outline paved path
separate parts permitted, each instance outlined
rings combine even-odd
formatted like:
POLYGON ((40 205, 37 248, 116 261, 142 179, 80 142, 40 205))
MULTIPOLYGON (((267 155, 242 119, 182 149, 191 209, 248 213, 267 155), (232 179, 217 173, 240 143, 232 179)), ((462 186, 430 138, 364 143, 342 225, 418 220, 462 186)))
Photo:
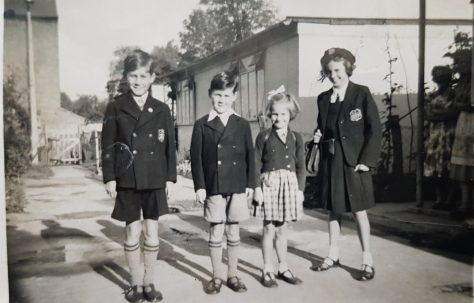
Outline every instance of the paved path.
MULTIPOLYGON (((322 215, 314 211, 307 211, 303 219, 289 228, 290 250, 288 262, 293 271, 301 277, 304 283, 298 286, 290 286, 280 282, 277 289, 266 289, 259 284, 260 269, 262 262, 260 247, 261 221, 252 218, 242 225, 242 259, 239 266, 249 291, 243 294, 237 294, 224 287, 219 295, 209 296, 202 291, 203 283, 209 279, 211 267, 207 249, 207 224, 202 218, 201 211, 192 206, 193 190, 189 180, 181 179, 172 191, 172 204, 185 211, 160 218, 160 253, 157 268, 156 280, 164 295, 164 302, 229 302, 273 302, 404 302, 472 302, 472 265, 455 255, 413 247, 409 242, 376 230, 372 242, 377 274, 375 280, 363 283, 352 279, 360 265, 360 246, 352 223, 343 224, 341 243, 341 257, 342 267, 323 273, 311 272, 308 267, 319 262, 326 252, 327 238, 327 227, 322 215)), ((102 183, 81 167, 53 167, 55 176, 44 180, 26 180, 26 195, 29 202, 23 214, 10 214, 7 218, 10 296, 12 302, 125 302, 122 291, 127 285, 128 276, 123 255, 123 225, 109 217, 114 203, 106 196, 102 183)))

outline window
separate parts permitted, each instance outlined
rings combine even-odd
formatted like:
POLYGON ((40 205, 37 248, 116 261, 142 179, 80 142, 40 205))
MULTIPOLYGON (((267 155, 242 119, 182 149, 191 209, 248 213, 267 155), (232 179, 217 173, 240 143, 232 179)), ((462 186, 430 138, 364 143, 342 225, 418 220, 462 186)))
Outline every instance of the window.
MULTIPOLYGON (((264 96, 264 84, 263 53, 257 53, 259 54, 244 58, 239 63, 238 68, 234 68, 239 74, 239 97, 235 103, 235 109, 242 117, 251 121, 256 121, 259 113, 263 113, 264 109, 264 104, 263 100, 264 96)), ((233 62, 230 67, 235 66, 233 62)))
POLYGON ((176 102, 177 106, 177 121, 178 125, 189 125, 193 124, 195 120, 194 103, 194 83, 192 79, 187 80, 178 82, 177 87, 177 98, 176 102))

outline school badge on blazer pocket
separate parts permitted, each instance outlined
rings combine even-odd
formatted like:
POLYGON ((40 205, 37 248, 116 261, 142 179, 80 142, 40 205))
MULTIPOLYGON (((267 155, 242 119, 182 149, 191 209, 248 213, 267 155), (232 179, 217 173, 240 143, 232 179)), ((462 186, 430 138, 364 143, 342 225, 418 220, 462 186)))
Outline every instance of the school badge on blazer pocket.
POLYGON ((164 142, 165 138, 165 133, 164 129, 158 129, 158 136, 157 136, 159 141, 162 143, 164 142))
POLYGON ((355 109, 351 111, 350 112, 350 120, 356 122, 362 119, 362 113, 360 109, 358 108, 355 109))

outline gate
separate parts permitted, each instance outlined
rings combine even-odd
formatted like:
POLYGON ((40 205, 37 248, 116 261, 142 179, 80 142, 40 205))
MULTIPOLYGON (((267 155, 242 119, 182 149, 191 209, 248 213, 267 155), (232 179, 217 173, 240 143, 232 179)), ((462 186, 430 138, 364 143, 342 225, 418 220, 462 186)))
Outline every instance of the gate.
POLYGON ((49 147, 48 154, 49 162, 54 165, 67 164, 81 164, 81 144, 80 139, 77 133, 66 133, 64 134, 59 134, 53 137, 48 137, 48 143, 49 147))

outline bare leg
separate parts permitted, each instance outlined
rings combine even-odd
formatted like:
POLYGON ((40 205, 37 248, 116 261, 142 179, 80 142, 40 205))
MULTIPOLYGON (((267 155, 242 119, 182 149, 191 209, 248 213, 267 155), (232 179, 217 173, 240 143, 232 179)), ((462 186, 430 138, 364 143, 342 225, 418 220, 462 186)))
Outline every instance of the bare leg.
MULTIPOLYGON (((339 259, 339 250, 338 241, 340 236, 340 232, 341 226, 340 228, 341 220, 342 215, 331 212, 329 212, 328 226, 329 230, 329 252, 328 256, 331 260, 336 261, 339 259)), ((331 265, 333 264, 328 264, 331 265)))
POLYGON ((370 225, 367 213, 364 209, 364 211, 359 211, 354 213, 355 218, 356 220, 358 233, 363 253, 363 259, 362 264, 365 265, 373 266, 373 262, 370 247, 370 225))
POLYGON ((282 224, 277 225, 276 230, 276 240, 275 245, 278 259, 279 263, 279 272, 282 273, 288 270, 287 259, 287 226, 284 221, 282 224))
POLYGON ((273 243, 275 236, 275 226, 269 221, 264 221, 263 226, 262 252, 263 256, 264 264, 264 273, 268 272, 272 273, 274 272, 273 265, 273 243))

